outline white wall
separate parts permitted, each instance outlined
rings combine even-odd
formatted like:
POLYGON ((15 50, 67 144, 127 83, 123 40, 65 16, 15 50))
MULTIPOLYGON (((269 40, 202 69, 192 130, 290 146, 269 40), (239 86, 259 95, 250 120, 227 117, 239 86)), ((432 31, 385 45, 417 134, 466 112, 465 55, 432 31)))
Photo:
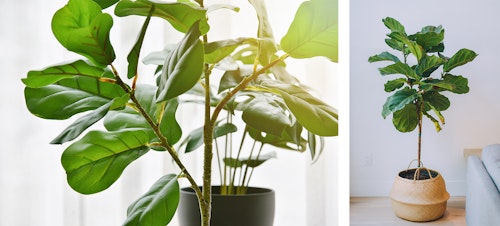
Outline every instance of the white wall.
MULTIPOLYGON (((72 190, 66 183, 66 175, 60 163, 60 156, 65 147, 47 144, 71 122, 48 121, 37 118, 29 113, 25 107, 23 93, 24 87, 20 80, 30 70, 40 69, 70 59, 81 58, 68 52, 57 43, 50 30, 51 15, 59 8, 66 4, 66 0, 32 0, 30 1, 0 1, 1 12, 0 17, 0 225, 81 226, 120 225, 126 217, 126 209, 131 202, 148 190, 151 185, 171 168, 171 163, 164 153, 154 152, 149 153, 130 165, 119 180, 107 190, 93 195, 81 195, 72 190)), ((337 213, 337 138, 329 138, 327 149, 319 162, 311 167, 308 155, 284 151, 278 151, 278 157, 258 168, 254 174, 254 185, 270 187, 277 191, 277 201, 276 226, 288 225, 329 226, 336 225, 337 213)), ((304 78, 306 83, 317 87, 322 98, 337 107, 337 80, 336 65, 321 59, 314 59, 306 62, 290 62, 296 75, 304 78), (307 79, 305 75, 311 73, 324 75, 320 78, 307 79)), ((125 73, 124 63, 128 48, 134 43, 125 37, 135 37, 142 22, 130 17, 121 22, 115 21, 111 38, 118 56, 116 64, 121 72, 125 73), (121 46, 127 46, 127 49, 119 50, 121 46)), ((228 33, 233 37, 255 35, 256 24, 234 19, 235 13, 219 13, 210 20, 226 23, 221 26, 211 28, 217 33, 211 34, 211 40, 215 40, 228 33)), ((283 36, 301 0, 287 1, 287 10, 281 10, 279 1, 268 1, 270 14, 277 40, 283 36)), ((166 34, 171 34, 170 30, 163 27, 159 19, 152 19, 152 25, 157 33, 148 37, 148 41, 159 41, 160 45, 145 45, 149 51, 162 49, 166 39, 166 34)), ((199 157, 195 157, 187 161, 198 181, 201 181, 199 157)), ((248 14, 252 12, 247 1, 227 1, 242 6, 241 14, 248 14)))
POLYGON ((428 25, 443 25, 445 32, 445 55, 451 55, 461 48, 470 48, 480 55, 472 62, 454 71, 469 78, 470 93, 463 95, 450 94, 451 107, 443 113, 447 121, 440 133, 436 133, 431 122, 424 122, 422 157, 425 165, 441 172, 446 180, 448 189, 451 195, 465 195, 466 160, 463 156, 463 148, 480 148, 488 144, 500 142, 500 73, 497 68, 500 61, 498 41, 500 40, 499 14, 500 2, 491 0, 462 1, 452 0, 432 0, 410 1, 388 0, 350 0, 350 27, 350 174, 350 190, 352 196, 387 196, 397 173, 406 168, 409 161, 416 158, 417 146, 417 132, 404 134, 397 132, 393 126, 390 118, 384 120, 381 115, 381 109, 388 95, 383 90, 383 86, 387 79, 379 75, 377 68, 384 67, 383 63, 367 63, 368 57, 390 49, 384 43, 387 30, 381 20, 388 16, 398 19, 406 28, 407 33, 413 33, 428 25))

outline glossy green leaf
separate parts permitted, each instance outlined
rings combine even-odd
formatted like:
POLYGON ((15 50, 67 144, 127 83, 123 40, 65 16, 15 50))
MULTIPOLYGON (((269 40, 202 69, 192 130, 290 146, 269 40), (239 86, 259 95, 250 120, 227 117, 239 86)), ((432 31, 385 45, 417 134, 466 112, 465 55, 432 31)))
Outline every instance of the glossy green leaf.
POLYGON ((157 80, 157 84, 159 88, 157 92, 157 102, 165 101, 178 96, 184 93, 193 87, 201 77, 204 63, 204 47, 199 39, 200 33, 197 22, 193 26, 183 39, 166 59, 161 76, 157 80))
MULTIPOLYGON (((203 145, 203 127, 201 127, 194 130, 188 135, 186 139, 183 143, 186 145, 185 152, 188 153, 193 151, 197 149, 201 146, 203 145)), ((214 128, 213 138, 215 139, 221 137, 230 133, 233 133, 237 131, 237 127, 233 124, 229 123, 227 123, 220 125, 216 125, 214 128)))
POLYGON ((129 206, 127 212, 127 218, 123 226, 166 226, 171 220, 176 211, 180 198, 180 190, 176 174, 169 174, 162 177, 154 183, 152 187, 143 195, 129 206))
POLYGON ((269 96, 260 95, 249 102, 243 110, 242 117, 243 121, 249 126, 261 131, 272 134, 276 136, 281 136, 287 126, 291 126, 292 122, 288 114, 285 106, 278 99, 273 96, 269 95, 269 96))
POLYGON ((180 139, 182 135, 182 130, 176 118, 176 115, 179 104, 179 102, 177 98, 173 98, 166 102, 164 109, 163 107, 163 112, 161 121, 160 126, 160 130, 165 137, 166 137, 168 142, 172 145, 177 143, 180 139))
POLYGON ((308 58, 316 56, 325 56, 334 62, 338 62, 338 0, 310 0, 302 3, 297 12, 294 19, 287 32, 280 42, 282 49, 292 57, 297 58, 308 58))
POLYGON ((130 52, 127 57, 128 64, 128 68, 127 77, 131 78, 137 75, 138 64, 139 60, 140 50, 141 50, 144 39, 152 14, 154 10, 153 6, 149 12, 145 21, 141 29, 141 31, 137 40, 135 44, 130 52))
POLYGON ((465 64, 474 60, 477 55, 474 51, 466 49, 461 49, 456 53, 444 64, 443 69, 446 73, 457 67, 465 64))
POLYGON ((223 40, 207 43, 205 45, 205 62, 210 64, 214 64, 219 62, 221 60, 226 57, 230 54, 239 46, 246 43, 253 42, 257 43, 257 40, 253 38, 236 38, 238 39, 233 39, 223 40))
POLYGON ((416 90, 405 87, 405 88, 394 93, 392 96, 388 97, 383 107, 382 115, 385 119, 390 113, 395 112, 400 110, 417 99, 418 98, 418 94, 416 90))
POLYGON ((444 39, 444 28, 443 30, 441 26, 436 27, 432 26, 427 26, 422 29, 422 31, 415 34, 415 41, 426 50, 432 50, 434 46, 435 47, 442 43, 444 39))
POLYGON ((110 71, 105 70, 101 68, 90 65, 83 60, 79 60, 74 62, 66 64, 53 66, 47 68, 42 70, 36 71, 32 71, 28 72, 27 78, 22 79, 23 83, 27 86, 33 88, 38 88, 52 84, 57 82, 63 79, 76 77, 79 76, 83 76, 97 78, 103 77, 104 73, 110 73, 110 71))
POLYGON ((397 130, 401 132, 410 132, 414 130, 418 124, 418 116, 419 118, 415 104, 411 103, 406 105, 401 109, 393 113, 393 123, 397 130))
POLYGON ((98 66, 103 67, 111 64, 115 58, 115 54, 109 39, 110 30, 113 24, 113 18, 108 14, 101 12, 101 7, 95 2, 91 0, 69 0, 68 4, 56 12, 52 19, 52 31, 57 39, 64 47, 73 52, 83 55, 98 66))
POLYGON ((383 68, 379 68, 379 70, 381 75, 400 74, 405 75, 409 77, 414 79, 419 80, 419 77, 411 67, 401 62, 396 62, 396 63, 389 65, 383 68))
POLYGON ((74 139, 77 137, 92 125, 100 120, 107 114, 109 110, 119 107, 124 107, 128 99, 128 94, 123 98, 118 98, 100 107, 88 114, 78 119, 69 126, 58 135, 55 139, 51 141, 51 144, 61 144, 74 139))
POLYGON ((120 0, 92 0, 99 4, 102 9, 108 8, 109 7, 117 3, 120 0))
POLYGON ((180 3, 162 3, 145 0, 122 0, 116 5, 115 14, 120 17, 133 15, 148 16, 151 8, 154 7, 153 16, 162 18, 166 20, 177 30, 184 33, 188 32, 191 27, 199 20, 199 29, 202 35, 208 33, 209 27, 206 17, 206 9, 199 7, 195 7, 188 4, 180 3))
POLYGON ((262 143, 272 145, 272 146, 284 149, 297 151, 302 152, 306 151, 307 141, 300 136, 303 127, 300 124, 296 123, 291 127, 285 128, 284 133, 280 136, 273 135, 268 133, 265 133, 261 131, 251 127, 247 127, 248 133, 252 139, 262 143))
POLYGON ((147 152, 148 136, 143 130, 128 130, 126 131, 114 132, 92 131, 86 134, 83 138, 69 146, 62 155, 61 162, 66 172, 69 185, 75 190, 83 194, 90 194, 99 192, 105 190, 110 186, 118 179, 125 168, 132 162, 147 152))
POLYGON ((432 92, 427 92, 422 95, 424 101, 431 105, 435 110, 439 111, 443 111, 449 108, 450 104, 450 102, 448 98, 438 92, 434 91, 430 91, 432 92))
POLYGON ((410 52, 408 48, 405 48, 404 42, 403 44, 402 42, 392 39, 385 39, 385 43, 390 47, 395 50, 402 51, 404 51, 405 54, 409 54, 410 52))
POLYGON ((416 73, 423 76, 423 77, 427 77, 441 65, 445 62, 442 58, 432 55, 429 56, 426 56, 422 58, 422 59, 418 64, 415 69, 416 73))
POLYGON ((297 86, 286 84, 280 84, 266 83, 265 86, 278 89, 280 94, 283 98, 287 106, 300 124, 310 132, 320 136, 338 136, 338 115, 337 110, 310 94, 302 88, 297 86))
POLYGON ((390 17, 385 17, 387 18, 382 19, 382 21, 387 28, 393 32, 399 32, 403 34, 407 34, 405 33, 405 29, 404 27, 400 22, 395 19, 390 17))
POLYGON ((442 79, 442 80, 436 83, 432 84, 433 86, 442 88, 443 89, 450 91, 457 94, 461 94, 468 93, 469 91, 468 83, 468 79, 462 76, 458 76, 449 74, 445 74, 442 79))
POLYGON ((258 40, 257 39, 258 44, 259 54, 258 53, 259 59, 262 65, 266 65, 270 63, 272 56, 276 53, 278 49, 275 42, 271 24, 269 20, 264 0, 248 0, 255 10, 257 14, 257 17, 259 22, 257 34, 258 40))
POLYGON ((388 52, 381 52, 383 53, 379 54, 369 57, 368 61, 371 63, 374 62, 383 61, 387 61, 400 62, 399 58, 388 52))
POLYGON ((387 92, 391 92, 402 87, 407 81, 405 78, 399 78, 397 79, 388 81, 384 86, 384 90, 387 92))
POLYGON ((26 105, 31 113, 41 118, 54 119, 66 119, 78 113, 96 109, 108 103, 115 98, 124 96, 126 94, 119 85, 99 81, 97 78, 78 76, 73 78, 65 79, 59 81, 55 84, 46 86, 39 88, 35 88, 25 87, 25 93, 26 105))
POLYGON ((405 34, 398 32, 394 32, 388 35, 391 38, 401 42, 404 43, 411 53, 416 57, 418 61, 425 55, 424 50, 421 46, 414 41, 409 40, 409 39, 405 34))

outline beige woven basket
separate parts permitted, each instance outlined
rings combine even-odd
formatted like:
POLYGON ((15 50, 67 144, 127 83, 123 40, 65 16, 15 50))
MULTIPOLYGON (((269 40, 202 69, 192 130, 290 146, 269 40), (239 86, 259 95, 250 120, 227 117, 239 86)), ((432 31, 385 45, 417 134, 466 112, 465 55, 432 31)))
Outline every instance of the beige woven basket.
MULTIPOLYGON (((394 182, 390 196, 392 200, 392 207, 395 214, 400 218, 411 221, 422 222, 435 220, 444 215, 449 194, 446 190, 445 183, 440 173, 426 168, 420 168, 420 170, 427 170, 431 175, 431 172, 438 174, 433 178, 424 180, 408 179, 397 176, 394 182)), ((416 169, 409 169, 401 172, 400 173, 410 170, 418 170, 416 169)))

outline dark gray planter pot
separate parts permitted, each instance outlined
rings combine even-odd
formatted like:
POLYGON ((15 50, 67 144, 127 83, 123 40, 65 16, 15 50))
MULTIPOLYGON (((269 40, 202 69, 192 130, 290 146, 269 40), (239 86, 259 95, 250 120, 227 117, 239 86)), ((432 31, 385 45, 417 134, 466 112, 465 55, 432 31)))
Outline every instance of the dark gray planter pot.
MULTIPOLYGON (((262 188, 249 187, 247 195, 219 195, 220 187, 215 185, 212 189, 212 209, 211 226, 273 226, 275 207, 275 194, 273 190, 262 188)), ((179 222, 181 226, 201 226, 201 220, 199 207, 196 195, 191 188, 182 188, 181 190, 179 207, 177 211, 179 222)))

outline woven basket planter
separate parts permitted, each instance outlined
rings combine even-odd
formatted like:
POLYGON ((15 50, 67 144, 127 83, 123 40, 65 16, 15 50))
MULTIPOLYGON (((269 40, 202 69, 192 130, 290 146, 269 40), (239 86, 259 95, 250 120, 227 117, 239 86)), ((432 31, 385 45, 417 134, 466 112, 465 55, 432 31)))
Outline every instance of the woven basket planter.
POLYGON ((390 196, 392 200, 392 207, 395 214, 399 217, 406 220, 418 222, 432 221, 438 219, 444 215, 449 194, 446 190, 445 183, 442 176, 436 171, 430 170, 426 168, 420 168, 420 173, 425 174, 432 175, 430 179, 418 180, 415 178, 417 169, 410 169, 402 171, 399 173, 394 182, 390 196), (404 178, 402 175, 414 172, 414 178, 410 179, 404 178))

